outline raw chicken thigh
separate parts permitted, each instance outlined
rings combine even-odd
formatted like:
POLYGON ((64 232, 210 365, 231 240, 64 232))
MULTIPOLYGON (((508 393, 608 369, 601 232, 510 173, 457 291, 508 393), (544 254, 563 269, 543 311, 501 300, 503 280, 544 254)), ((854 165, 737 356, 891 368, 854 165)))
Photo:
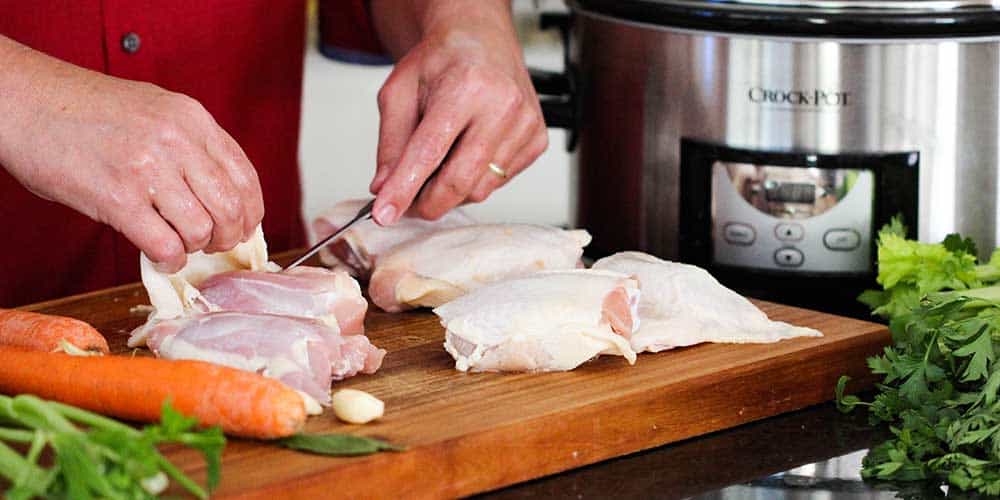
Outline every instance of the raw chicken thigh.
POLYGON ((797 337, 822 337, 818 331, 771 320, 747 299, 723 286, 705 270, 695 266, 665 261, 641 252, 623 252, 598 260, 592 268, 624 273, 637 279, 642 292, 639 308, 641 326, 631 339, 631 346, 637 352, 654 352, 706 342, 727 343, 770 343, 797 337))
POLYGON ((565 230, 547 226, 520 224, 484 224, 437 231, 401 244, 380 258, 370 280, 369 293, 372 301, 386 312, 397 312, 419 306, 436 307, 488 283, 527 275, 540 270, 571 269, 579 266, 584 246, 590 242, 590 235, 584 230, 565 230))
MULTIPOLYGON (((167 274, 157 271, 145 254, 140 254, 140 265, 141 279, 149 297, 153 310, 149 317, 149 321, 175 318, 187 314, 206 311, 210 306, 203 301, 196 286, 215 274, 238 270, 246 270, 263 272, 281 270, 278 266, 269 262, 266 244, 262 229, 258 226, 253 237, 249 240, 239 244, 229 251, 209 254, 198 251, 188 255, 186 265, 177 273, 167 274)), ((142 337, 137 338, 134 331, 129 343, 131 348, 141 344, 142 337)))
POLYGON ((357 282, 344 271, 303 266, 275 273, 266 273, 243 270, 221 273, 210 277, 197 286, 204 301, 220 310, 273 314, 320 319, 340 333, 347 335, 363 333, 365 313, 368 305, 357 282))
POLYGON ((356 281, 345 272, 305 267, 283 271, 268 260, 263 234, 258 227, 255 237, 227 252, 211 254, 195 253, 188 256, 188 263, 180 272, 169 275, 157 272, 144 254, 140 258, 142 280, 154 309, 145 323, 131 333, 129 346, 148 345, 157 356, 172 359, 196 359, 257 372, 279 380, 302 393, 311 413, 319 413, 318 403, 329 404, 329 382, 361 373, 372 373, 379 368, 386 351, 374 347, 363 333, 363 320, 367 305, 356 281))
POLYGON ((214 312, 158 322, 149 332, 147 344, 156 355, 168 359, 189 359, 205 361, 259 373, 279 380, 325 405, 330 403, 329 387, 332 380, 339 380, 360 373, 374 373, 380 365, 385 351, 374 347, 364 335, 339 336, 325 324, 317 320, 274 315, 236 312, 214 312))
POLYGON ((538 272, 526 277, 498 282, 480 288, 435 309, 446 331, 445 349, 456 359, 456 369, 463 371, 553 371, 570 370, 600 354, 622 355, 632 364, 635 360, 635 352, 631 349, 628 339, 639 326, 638 312, 639 292, 636 281, 620 273, 580 269, 538 272))
MULTIPOLYGON (((460 209, 456 208, 434 221, 404 215, 392 226, 380 227, 370 220, 360 222, 354 226, 335 242, 320 251, 320 259, 326 265, 332 267, 346 266, 352 275, 367 278, 370 274, 378 257, 401 243, 433 231, 475 224, 475 220, 460 209)), ((369 200, 346 200, 336 204, 333 208, 317 217, 312 224, 316 242, 331 234, 351 220, 369 200)))

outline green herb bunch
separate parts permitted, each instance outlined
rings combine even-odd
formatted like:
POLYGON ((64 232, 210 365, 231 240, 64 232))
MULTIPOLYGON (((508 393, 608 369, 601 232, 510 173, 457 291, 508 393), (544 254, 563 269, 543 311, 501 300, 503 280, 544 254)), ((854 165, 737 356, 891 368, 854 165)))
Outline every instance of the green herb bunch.
POLYGON ((836 389, 838 406, 845 412, 859 406, 867 407, 872 424, 888 424, 894 438, 872 449, 863 462, 863 478, 893 481, 932 481, 988 496, 1000 496, 1000 403, 997 396, 1000 385, 1000 344, 1000 286, 987 286, 1000 279, 1000 259, 995 252, 989 263, 977 265, 975 244, 954 234, 940 244, 928 244, 904 239, 905 230, 897 219, 879 233, 879 282, 885 290, 865 292, 860 299, 873 307, 874 313, 888 318, 894 344, 881 355, 867 359, 871 372, 883 377, 872 402, 843 394, 848 377, 842 377, 836 389))
POLYGON ((10 485, 4 496, 9 499, 21 499, 38 497, 83 499, 94 498, 125 499, 153 498, 166 489, 171 478, 197 498, 205 498, 219 481, 221 453, 226 441, 220 429, 195 430, 196 421, 177 412, 166 402, 163 407, 160 424, 147 426, 139 430, 104 416, 57 402, 43 400, 31 395, 9 397, 0 395, 0 479, 5 479, 10 485), (205 457, 208 467, 207 491, 168 461, 158 450, 156 446, 171 443, 182 444, 199 450, 205 457), (41 459, 45 453, 51 453, 51 466, 43 467, 41 459), (15 447, 27 450, 22 455, 15 447))

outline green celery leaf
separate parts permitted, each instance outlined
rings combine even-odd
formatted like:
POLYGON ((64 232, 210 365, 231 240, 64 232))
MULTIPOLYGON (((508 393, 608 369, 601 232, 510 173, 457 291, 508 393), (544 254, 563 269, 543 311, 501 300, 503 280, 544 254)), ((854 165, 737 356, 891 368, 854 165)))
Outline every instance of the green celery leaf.
POLYGON ((976 257, 978 253, 975 242, 969 237, 964 238, 960 235, 956 233, 951 233, 946 236, 942 243, 945 248, 950 252, 955 253, 964 253, 976 257))
POLYGON ((947 289, 963 289, 977 285, 975 270, 976 260, 974 256, 964 253, 952 253, 941 244, 931 244, 908 240, 894 234, 887 234, 880 238, 878 249, 879 272, 877 281, 887 289, 891 289, 901 282, 915 285, 921 294, 947 289))
POLYGON ((893 235, 905 238, 907 235, 907 228, 902 221, 902 218, 899 214, 890 218, 890 221, 881 228, 879 232, 879 237, 881 238, 887 235, 893 235))

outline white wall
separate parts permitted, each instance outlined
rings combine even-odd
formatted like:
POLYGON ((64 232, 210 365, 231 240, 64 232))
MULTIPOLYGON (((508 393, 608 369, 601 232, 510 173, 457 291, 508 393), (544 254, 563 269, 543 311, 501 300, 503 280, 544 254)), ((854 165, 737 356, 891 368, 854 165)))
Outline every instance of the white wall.
MULTIPOLYGON (((317 51, 314 32, 309 35, 305 65, 302 123, 299 154, 303 186, 303 208, 307 223, 320 212, 341 199, 368 196, 367 188, 374 170, 378 127, 377 92, 391 68, 350 65, 326 59, 317 51)), ((549 150, 532 166, 485 202, 468 208, 473 215, 485 221, 529 222, 561 225, 569 222, 569 158, 565 150, 565 132, 551 129, 549 150)), ((546 0, 535 2, 515 0, 515 18, 522 35, 527 63, 532 66, 558 70, 562 64, 562 50, 554 34, 539 34, 536 29, 538 9, 551 10, 561 8, 561 2, 546 0)))

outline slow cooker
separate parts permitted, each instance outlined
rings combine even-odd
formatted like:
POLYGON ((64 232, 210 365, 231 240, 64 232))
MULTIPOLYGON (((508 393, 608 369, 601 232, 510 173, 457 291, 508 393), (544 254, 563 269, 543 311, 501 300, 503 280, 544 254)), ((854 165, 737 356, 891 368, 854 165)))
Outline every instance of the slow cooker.
POLYGON ((704 265, 725 283, 759 296, 801 303, 804 296, 819 304, 836 294, 849 301, 874 280, 877 230, 893 216, 900 216, 915 238, 934 242, 955 231, 977 240, 984 258, 997 245, 998 149, 1000 135, 1000 3, 984 1, 743 0, 573 0, 568 18, 544 17, 544 23, 563 28, 566 47, 565 75, 535 75, 548 121, 572 129, 575 224, 592 232, 594 256, 638 248, 662 257, 704 265))

